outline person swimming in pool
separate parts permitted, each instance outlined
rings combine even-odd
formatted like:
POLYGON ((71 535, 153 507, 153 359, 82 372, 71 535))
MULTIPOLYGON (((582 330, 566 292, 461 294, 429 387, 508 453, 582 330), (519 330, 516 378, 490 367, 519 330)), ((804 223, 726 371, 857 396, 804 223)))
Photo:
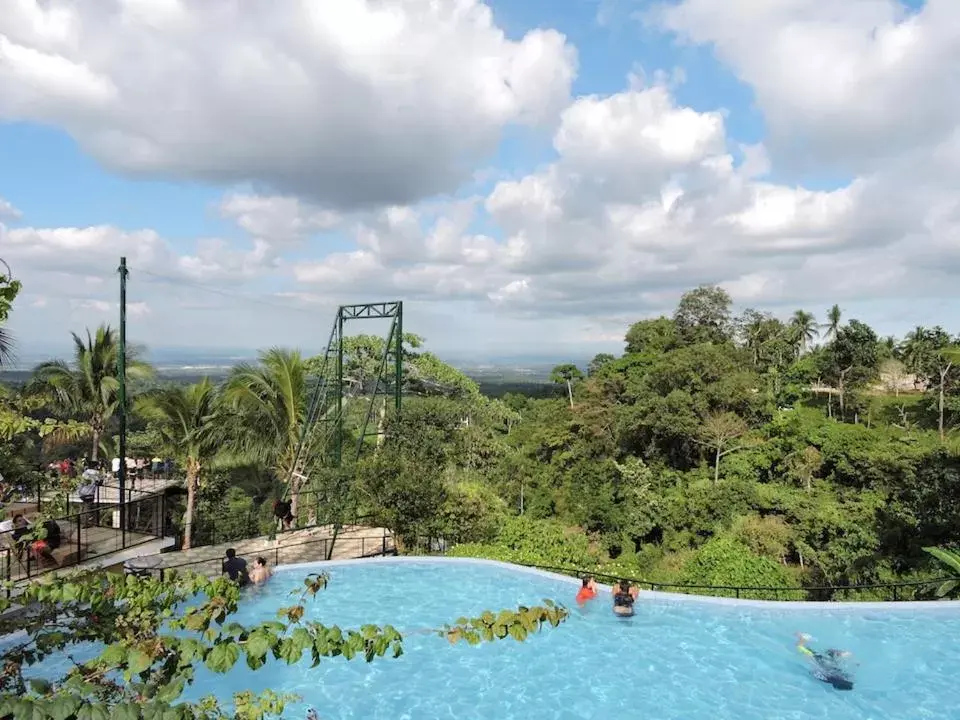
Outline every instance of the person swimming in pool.
POLYGON ((631 617, 634 613, 633 605, 639 594, 638 588, 631 586, 627 580, 622 580, 612 588, 613 604, 613 613, 622 617, 631 617))
POLYGON ((596 584, 592 577, 588 576, 582 577, 582 585, 576 596, 575 601, 581 608, 590 600, 596 597, 597 593, 596 584))
POLYGON ((822 653, 809 649, 808 644, 812 639, 809 635, 802 633, 797 633, 797 650, 810 658, 814 662, 813 674, 819 680, 832 685, 837 690, 853 690, 853 682, 848 672, 842 665, 842 660, 851 657, 851 652, 831 648, 822 653))

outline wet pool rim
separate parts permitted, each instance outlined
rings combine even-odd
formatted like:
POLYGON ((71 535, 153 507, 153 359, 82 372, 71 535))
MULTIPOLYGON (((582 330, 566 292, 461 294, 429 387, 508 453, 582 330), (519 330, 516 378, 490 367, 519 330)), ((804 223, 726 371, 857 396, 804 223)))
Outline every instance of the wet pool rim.
MULTIPOLYGON (((659 591, 641 590, 638 602, 648 601, 755 608, 779 610, 783 609, 798 612, 831 610, 836 611, 862 611, 891 613, 912 612, 960 612, 960 600, 902 601, 779 601, 727 598, 659 591)), ((316 561, 276 566, 275 572, 285 574, 296 571, 317 571, 327 567, 361 566, 380 564, 397 564, 476 565, 502 568, 517 573, 539 576, 547 579, 565 582, 575 587, 581 583, 577 578, 531 567, 493 560, 476 558, 457 558, 430 556, 396 556, 371 558, 316 561)), ((610 586, 597 583, 602 592, 610 593, 610 586)))

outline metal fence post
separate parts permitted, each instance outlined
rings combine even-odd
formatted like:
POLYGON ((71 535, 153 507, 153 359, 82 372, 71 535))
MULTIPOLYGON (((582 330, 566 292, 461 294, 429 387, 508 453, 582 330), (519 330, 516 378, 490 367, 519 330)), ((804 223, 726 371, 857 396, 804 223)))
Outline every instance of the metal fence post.
POLYGON ((78 513, 77 517, 76 540, 77 555, 75 564, 79 564, 82 559, 82 536, 81 538, 83 523, 83 515, 78 513))

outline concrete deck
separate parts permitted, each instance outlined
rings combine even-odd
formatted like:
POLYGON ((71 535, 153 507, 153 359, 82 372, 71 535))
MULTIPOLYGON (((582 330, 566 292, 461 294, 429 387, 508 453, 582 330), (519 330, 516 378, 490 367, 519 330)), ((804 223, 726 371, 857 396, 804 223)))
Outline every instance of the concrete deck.
MULTIPOLYGON (((127 570, 156 571, 174 567, 211 576, 219 575, 222 560, 228 547, 234 549, 251 564, 260 556, 265 558, 269 566, 284 565, 325 560, 333 531, 332 525, 285 532, 273 539, 262 537, 181 551, 139 557, 124 564, 127 570)), ((395 553, 395 546, 390 532, 384 528, 376 528, 361 526, 349 526, 342 529, 334 545, 333 559, 355 559, 395 553)))

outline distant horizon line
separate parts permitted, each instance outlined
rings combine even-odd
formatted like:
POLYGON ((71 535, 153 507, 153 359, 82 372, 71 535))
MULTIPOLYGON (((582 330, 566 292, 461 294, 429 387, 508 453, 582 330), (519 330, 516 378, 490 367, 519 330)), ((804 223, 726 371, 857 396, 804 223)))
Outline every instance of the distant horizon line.
MULTIPOLYGON (((213 348, 163 346, 159 347, 147 347, 143 357, 160 371, 195 371, 228 369, 238 363, 254 361, 263 350, 237 347, 213 348)), ((585 365, 597 352, 583 352, 564 354, 557 352, 524 352, 498 355, 487 355, 479 353, 431 351, 444 361, 460 369, 502 368, 506 366, 512 369, 538 368, 568 362, 585 365)), ((0 372, 28 372, 44 361, 69 358, 69 346, 57 347, 36 347, 29 353, 15 353, 14 360, 2 368, 0 372)), ((321 354, 310 349, 298 348, 308 357, 321 354)))

